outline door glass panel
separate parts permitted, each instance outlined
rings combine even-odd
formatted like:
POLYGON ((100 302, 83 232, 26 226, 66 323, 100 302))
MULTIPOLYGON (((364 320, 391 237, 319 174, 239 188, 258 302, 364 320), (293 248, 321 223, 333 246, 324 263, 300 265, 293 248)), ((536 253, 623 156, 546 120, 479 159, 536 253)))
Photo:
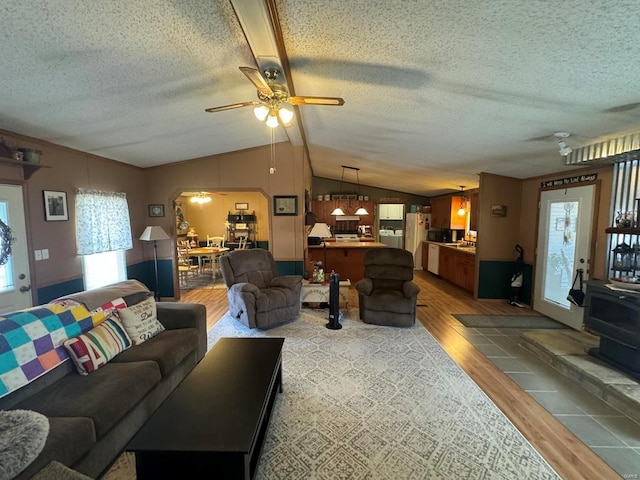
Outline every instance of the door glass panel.
MULTIPOLYGON (((0 292, 5 292, 10 291, 14 288, 13 279, 13 267, 12 256, 10 254, 7 261, 4 265, 0 265, 0 292)), ((9 226, 8 211, 8 206, 7 202, 0 202, 0 220, 9 226)), ((3 242, 3 239, 0 235, 0 242, 3 242)), ((0 245, 0 247, 4 247, 4 245, 0 245)))
POLYGON ((550 202, 547 229, 548 233, 547 253, 544 282, 544 300, 553 302, 569 310, 571 304, 566 298, 572 283, 575 270, 576 236, 577 219, 579 210, 579 201, 562 202, 550 202))

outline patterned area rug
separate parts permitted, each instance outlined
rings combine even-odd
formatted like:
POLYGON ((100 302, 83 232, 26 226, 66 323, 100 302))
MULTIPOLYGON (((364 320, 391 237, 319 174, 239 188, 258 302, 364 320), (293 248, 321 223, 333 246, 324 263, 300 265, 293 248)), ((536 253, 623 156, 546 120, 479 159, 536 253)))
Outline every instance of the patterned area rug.
MULTIPOLYGON (((247 336, 266 336, 285 337, 283 356, 284 393, 278 395, 256 477, 260 479, 483 479, 559 479, 556 473, 469 377, 461 370, 420 323, 406 329, 368 325, 358 320, 358 309, 350 309, 344 313, 343 330, 326 329, 328 311, 303 309, 299 320, 264 332, 247 329, 226 315, 208 332, 209 347, 220 337, 247 336)), ((118 477, 106 475, 106 480, 135 478, 130 455, 123 455, 129 458, 129 469, 120 469, 118 477)), ((114 469, 125 461, 121 458, 114 469)))
POLYGON ((486 315, 464 314, 451 314, 457 319, 466 327, 479 328, 509 328, 532 329, 567 329, 567 326, 548 317, 539 315, 486 315))

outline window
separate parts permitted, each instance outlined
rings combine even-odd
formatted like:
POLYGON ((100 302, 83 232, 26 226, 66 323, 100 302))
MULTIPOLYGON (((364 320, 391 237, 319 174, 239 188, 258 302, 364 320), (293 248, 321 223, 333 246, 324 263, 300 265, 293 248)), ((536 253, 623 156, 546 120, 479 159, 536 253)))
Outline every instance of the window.
POLYGON ((85 288, 90 289, 126 279, 126 260, 124 250, 132 248, 132 240, 128 206, 125 193, 120 193, 81 189, 76 189, 76 225, 77 251, 82 257, 85 288))
POLYGON ((115 251, 105 252, 82 256, 83 269, 85 289, 93 289, 119 281, 127 279, 126 270, 126 260, 124 250, 117 250, 115 251))
MULTIPOLYGON (((12 257, 11 255, 6 259, 6 263, 0 266, 0 292, 10 291, 14 288, 13 281, 13 272, 12 257)), ((7 202, 0 202, 0 221, 4 222, 5 226, 9 223, 8 214, 8 206, 7 202)), ((0 237, 0 250, 3 246, 1 242, 4 242, 0 237)))

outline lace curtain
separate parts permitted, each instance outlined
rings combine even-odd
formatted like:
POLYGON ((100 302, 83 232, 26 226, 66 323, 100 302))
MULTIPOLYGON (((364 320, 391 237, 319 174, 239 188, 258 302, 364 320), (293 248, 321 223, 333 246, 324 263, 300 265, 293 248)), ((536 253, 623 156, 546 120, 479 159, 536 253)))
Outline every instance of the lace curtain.
POLYGON ((78 255, 87 255, 104 252, 128 249, 132 248, 132 239, 128 205, 125 193, 97 191, 79 188, 76 192, 76 225, 77 251, 78 255))

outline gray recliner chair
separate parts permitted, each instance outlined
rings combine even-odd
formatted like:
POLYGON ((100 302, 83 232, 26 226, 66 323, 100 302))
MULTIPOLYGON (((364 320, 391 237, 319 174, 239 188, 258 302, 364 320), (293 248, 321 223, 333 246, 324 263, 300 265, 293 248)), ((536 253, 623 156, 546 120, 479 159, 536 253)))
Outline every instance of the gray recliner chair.
POLYGON ((277 325, 297 318, 300 312, 300 295, 302 280, 302 275, 290 275, 278 276, 276 265, 272 255, 269 251, 261 249, 250 249, 248 250, 235 250, 219 257, 220 267, 224 281, 228 289, 227 293, 230 314, 237 320, 250 328, 267 329, 277 325))
POLYGON ((364 257, 364 278, 356 283, 355 287, 358 292, 359 300, 359 315, 361 320, 366 323, 390 326, 411 327, 415 322, 417 296, 420 290, 418 286, 413 281, 413 269, 414 265, 413 256, 409 251, 397 248, 376 248, 366 251, 364 257))

